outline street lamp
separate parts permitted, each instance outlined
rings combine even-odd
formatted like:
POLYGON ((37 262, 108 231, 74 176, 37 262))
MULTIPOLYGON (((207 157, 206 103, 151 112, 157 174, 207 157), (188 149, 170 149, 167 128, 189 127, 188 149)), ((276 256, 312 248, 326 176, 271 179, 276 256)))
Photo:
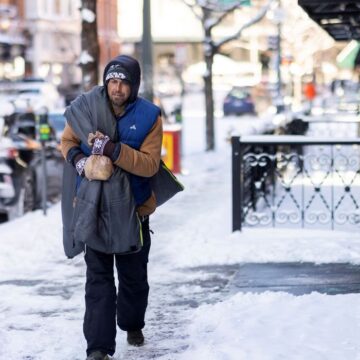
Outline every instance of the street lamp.
POLYGON ((284 19, 284 11, 281 5, 281 0, 279 0, 273 5, 275 5, 270 13, 271 19, 276 26, 277 30, 276 39, 277 39, 276 43, 275 64, 276 77, 277 81, 276 90, 276 95, 274 100, 278 114, 284 110, 284 103, 282 93, 282 88, 281 65, 281 61, 282 55, 281 46, 282 26, 284 19))
POLYGON ((151 20, 151 11, 150 0, 143 0, 143 23, 142 46, 142 70, 143 74, 144 94, 145 98, 151 101, 153 100, 153 62, 152 55, 153 57, 152 48, 151 20))

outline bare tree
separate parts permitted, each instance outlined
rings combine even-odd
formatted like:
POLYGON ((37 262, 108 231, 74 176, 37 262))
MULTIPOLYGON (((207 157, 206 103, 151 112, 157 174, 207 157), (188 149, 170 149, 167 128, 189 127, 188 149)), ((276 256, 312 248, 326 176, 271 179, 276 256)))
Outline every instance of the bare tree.
POLYGON ((81 47, 82 49, 80 59, 80 64, 82 71, 82 85, 84 91, 88 91, 94 86, 98 84, 98 77, 99 55, 100 49, 98 40, 96 16, 97 12, 97 0, 82 0, 81 3, 82 27, 81 34, 81 47))
POLYGON ((277 0, 268 0, 266 4, 262 7, 256 15, 247 22, 243 24, 232 34, 218 41, 214 41, 212 34, 213 28, 223 21, 226 16, 242 6, 243 1, 240 0, 231 2, 231 5, 220 6, 221 1, 213 0, 182 0, 193 12, 202 25, 204 32, 204 58, 206 65, 206 72, 204 76, 206 111, 206 151, 215 150, 214 123, 214 103, 213 96, 212 73, 212 68, 214 55, 221 52, 221 47, 226 44, 241 37, 242 34, 245 29, 260 21, 266 14, 271 4, 277 0))

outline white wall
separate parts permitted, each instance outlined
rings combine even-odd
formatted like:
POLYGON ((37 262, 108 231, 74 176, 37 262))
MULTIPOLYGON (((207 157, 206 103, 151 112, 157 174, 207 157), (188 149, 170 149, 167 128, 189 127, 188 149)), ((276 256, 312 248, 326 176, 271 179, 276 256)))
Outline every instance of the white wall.
MULTIPOLYGON (((203 34, 201 24, 195 17, 191 10, 184 4, 182 0, 151 0, 152 34, 154 41, 201 41, 203 34)), ((141 40, 142 30, 143 0, 118 0, 119 15, 118 19, 119 23, 119 35, 122 41, 128 41, 132 42, 141 40)))

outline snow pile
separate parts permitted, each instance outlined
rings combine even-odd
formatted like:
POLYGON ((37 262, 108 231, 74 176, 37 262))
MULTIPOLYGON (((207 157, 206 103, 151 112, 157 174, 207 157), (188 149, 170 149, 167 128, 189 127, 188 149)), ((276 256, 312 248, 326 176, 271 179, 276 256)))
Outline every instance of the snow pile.
POLYGON ((325 359, 329 360, 350 359, 357 359, 360 352, 360 345, 358 335, 360 331, 360 296, 352 294, 348 295, 327 296, 316 293, 303 296, 294 296, 284 293, 267 292, 262 294, 238 294, 223 302, 213 305, 202 306, 195 311, 193 322, 189 328, 190 346, 185 352, 173 358, 179 360, 199 359, 214 360, 264 360, 287 359, 300 360, 307 359, 316 360, 325 359))

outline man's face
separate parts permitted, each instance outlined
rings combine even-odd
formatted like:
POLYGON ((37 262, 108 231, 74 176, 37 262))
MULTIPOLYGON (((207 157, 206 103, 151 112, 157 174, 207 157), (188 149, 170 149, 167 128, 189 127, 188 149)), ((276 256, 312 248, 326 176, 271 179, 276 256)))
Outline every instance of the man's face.
POLYGON ((131 92, 131 89, 129 83, 125 81, 118 79, 110 79, 107 85, 107 91, 111 102, 114 107, 122 107, 126 102, 130 96, 131 92))

